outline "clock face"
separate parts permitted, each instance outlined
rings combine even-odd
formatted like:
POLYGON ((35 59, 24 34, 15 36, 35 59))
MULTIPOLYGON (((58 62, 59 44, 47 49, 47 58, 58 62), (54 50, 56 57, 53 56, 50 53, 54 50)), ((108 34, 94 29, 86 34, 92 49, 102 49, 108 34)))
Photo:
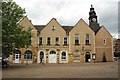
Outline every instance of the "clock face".
POLYGON ((92 21, 95 22, 96 22, 96 18, 93 18, 92 21))

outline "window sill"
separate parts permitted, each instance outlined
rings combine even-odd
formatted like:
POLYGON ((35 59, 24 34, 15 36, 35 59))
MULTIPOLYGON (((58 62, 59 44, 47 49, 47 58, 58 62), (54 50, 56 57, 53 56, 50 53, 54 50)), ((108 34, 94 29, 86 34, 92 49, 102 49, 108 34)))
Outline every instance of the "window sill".
POLYGON ((55 46, 60 46, 60 44, 55 44, 55 46))
POLYGON ((67 44, 63 44, 63 46, 70 46, 67 44))
POLYGON ((39 46, 43 46, 43 44, 39 44, 39 46))
POLYGON ((51 46, 51 44, 46 44, 49 46, 51 46))
POLYGON ((84 44, 87 45, 92 45, 90 44, 84 44))
POLYGON ((77 45, 81 45, 79 44, 74 44, 77 45))
POLYGON ((24 59, 24 61, 29 61, 27 60, 31 61, 34 59, 24 59))
POLYGON ((61 59, 62 61, 66 61, 66 59, 61 59))

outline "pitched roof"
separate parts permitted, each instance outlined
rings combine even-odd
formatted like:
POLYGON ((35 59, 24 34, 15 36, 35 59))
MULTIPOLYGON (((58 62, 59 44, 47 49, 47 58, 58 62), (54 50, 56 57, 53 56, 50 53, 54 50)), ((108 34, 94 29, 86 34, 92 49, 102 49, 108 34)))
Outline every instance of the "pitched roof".
POLYGON ((97 33, 101 27, 100 28, 99 23, 90 22, 92 23, 88 26, 95 32, 96 35, 97 33))
POLYGON ((39 31, 40 31, 47 25, 34 25, 35 28, 39 31))
POLYGON ((99 31, 101 27, 99 27, 95 32, 94 30, 95 34, 96 35, 98 31, 99 31))
MULTIPOLYGON (((62 26, 62 28, 67 32, 65 33, 69 33, 74 26, 62 26)), ((34 25, 34 26, 39 32, 47 25, 34 25)))
POLYGON ((74 26, 62 26, 62 28, 67 32, 65 33, 69 33, 72 29, 74 26))
POLYGON ((103 28, 107 31, 110 36, 112 37, 112 36, 108 30, 103 26, 101 26, 97 32, 96 34, 103 28))

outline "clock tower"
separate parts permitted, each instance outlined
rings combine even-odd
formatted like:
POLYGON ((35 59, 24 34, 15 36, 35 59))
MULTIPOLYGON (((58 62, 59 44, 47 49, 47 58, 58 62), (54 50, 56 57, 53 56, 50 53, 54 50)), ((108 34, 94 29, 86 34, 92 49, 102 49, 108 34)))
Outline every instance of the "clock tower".
POLYGON ((92 30, 96 33, 100 27, 99 28, 99 24, 97 18, 96 12, 95 12, 93 7, 92 4, 90 9, 89 16, 89 25, 92 30))

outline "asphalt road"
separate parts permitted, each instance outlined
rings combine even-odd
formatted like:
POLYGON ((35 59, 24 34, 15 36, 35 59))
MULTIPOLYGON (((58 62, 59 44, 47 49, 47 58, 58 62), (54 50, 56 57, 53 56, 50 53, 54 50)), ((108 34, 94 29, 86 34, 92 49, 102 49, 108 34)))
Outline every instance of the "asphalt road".
POLYGON ((31 64, 27 65, 23 64, 12 64, 7 68, 3 68, 2 73, 2 77, 5 78, 117 78, 118 76, 118 63, 117 61, 115 62, 99 63, 76 63, 60 64, 48 64, 48 63, 44 65, 40 64, 31 64))

